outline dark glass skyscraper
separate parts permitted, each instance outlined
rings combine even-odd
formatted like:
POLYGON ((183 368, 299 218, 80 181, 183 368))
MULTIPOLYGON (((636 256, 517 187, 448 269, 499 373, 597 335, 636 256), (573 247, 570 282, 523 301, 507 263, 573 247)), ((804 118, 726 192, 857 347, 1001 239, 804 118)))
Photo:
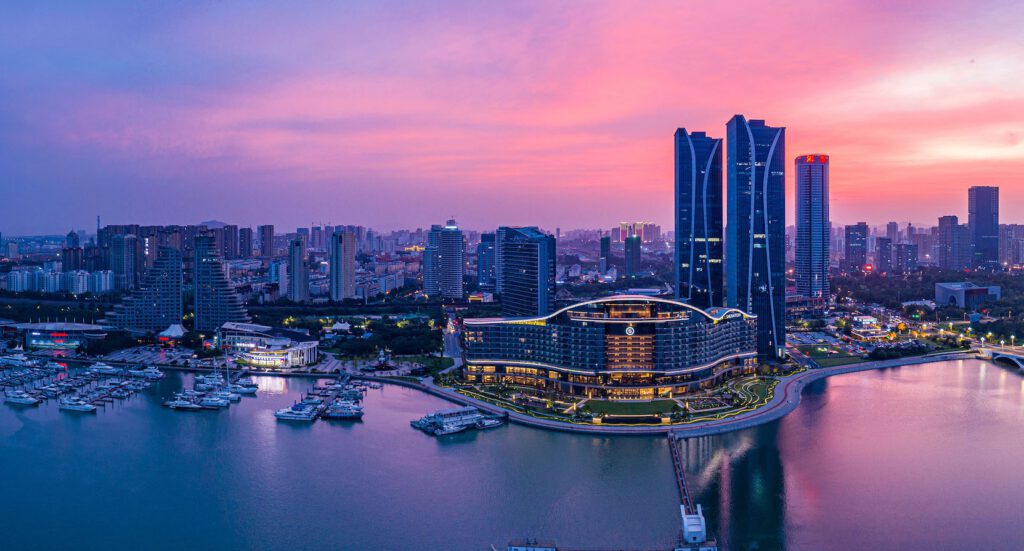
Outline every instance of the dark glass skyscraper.
POLYGON ((624 260, 625 276, 628 278, 634 278, 639 273, 641 264, 641 238, 638 236, 631 236, 624 239, 624 260))
POLYGON ((829 178, 829 156, 816 154, 798 156, 795 161, 796 230, 795 273, 797 294, 812 298, 828 298, 830 294, 829 265, 830 255, 829 178))
POLYGON ((785 129, 766 126, 763 120, 747 120, 741 115, 735 115, 727 124, 727 176, 726 297, 728 305, 757 315, 758 354, 761 359, 782 359, 785 353, 785 129))
POLYGON ((723 250, 722 239, 722 140, 709 137, 703 132, 688 133, 685 128, 679 128, 674 135, 675 169, 675 280, 676 297, 701 308, 722 305, 723 250))
POLYGON ((844 264, 847 270, 852 271, 862 271, 867 263, 867 246, 869 230, 868 225, 864 222, 859 222, 856 224, 845 226, 844 255, 844 264))
POLYGON ((477 247, 477 260, 478 284, 481 288, 494 289, 496 282, 495 233, 482 233, 480 242, 477 247))
POLYGON ((611 238, 610 236, 601 236, 599 243, 599 264, 598 268, 602 275, 608 270, 610 264, 611 238))
POLYGON ((496 233, 500 242, 496 248, 501 253, 501 295, 502 315, 509 317, 536 316, 548 315, 554 311, 556 242, 555 237, 544 233, 535 227, 500 227, 496 233))
POLYGON ((999 265, 999 188, 990 186, 974 186, 969 189, 969 217, 968 222, 972 255, 972 263, 974 267, 993 267, 999 265))

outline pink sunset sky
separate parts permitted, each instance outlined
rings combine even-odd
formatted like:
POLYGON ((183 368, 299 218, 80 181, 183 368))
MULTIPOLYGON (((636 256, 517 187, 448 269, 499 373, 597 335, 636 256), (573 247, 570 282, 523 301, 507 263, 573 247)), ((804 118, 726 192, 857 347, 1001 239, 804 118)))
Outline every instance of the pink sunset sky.
POLYGON ((786 154, 830 154, 832 223, 901 221, 932 225, 940 214, 966 215, 968 186, 1000 186, 1003 222, 1024 222, 1024 157, 1024 2, 945 1, 711 2, 676 0, 667 2, 471 2, 177 3, 27 3, 5 7, 0 36, 0 230, 5 236, 92 228, 97 214, 107 223, 194 223, 213 218, 242 225, 273 223, 285 230, 310 223, 360 224, 382 229, 426 226, 454 215, 467 228, 486 229, 501 224, 536 224, 548 228, 607 227, 621 220, 651 220, 671 229, 673 174, 672 135, 678 126, 724 137, 726 121, 736 112, 787 128, 786 154))

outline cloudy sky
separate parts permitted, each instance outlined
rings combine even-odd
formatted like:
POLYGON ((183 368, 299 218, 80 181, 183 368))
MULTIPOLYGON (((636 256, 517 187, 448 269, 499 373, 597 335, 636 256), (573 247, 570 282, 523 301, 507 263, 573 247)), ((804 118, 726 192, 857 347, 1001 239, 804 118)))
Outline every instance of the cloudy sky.
POLYGON ((1024 202, 1024 2, 949 1, 721 2, 548 2, 166 2, 6 2, 0 24, 0 231, 6 235, 64 231, 106 223, 193 223, 213 218, 245 225, 272 223, 287 228, 319 222, 364 224, 382 229, 425 226, 454 215, 464 226, 480 229, 503 224, 537 224, 550 228, 607 227, 621 220, 650 220, 671 225, 672 133, 680 126, 722 137, 727 119, 737 112, 787 129, 787 156, 824 152, 832 157, 832 222, 933 222, 941 214, 965 215, 968 185, 1001 186, 1004 222, 1024 222, 1012 206, 1024 202))

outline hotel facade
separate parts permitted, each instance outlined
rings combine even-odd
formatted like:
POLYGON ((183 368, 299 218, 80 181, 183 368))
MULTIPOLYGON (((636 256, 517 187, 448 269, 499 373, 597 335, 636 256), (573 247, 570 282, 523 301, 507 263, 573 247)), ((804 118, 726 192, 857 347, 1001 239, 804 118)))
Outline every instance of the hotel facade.
POLYGON ((463 337, 465 355, 464 376, 469 384, 507 384, 543 392, 611 399, 642 400, 670 397, 712 387, 732 377, 753 372, 757 366, 756 335, 756 317, 735 309, 715 307, 704 310, 676 300, 632 295, 619 295, 578 303, 545 316, 506 318, 470 318, 464 320, 463 337))

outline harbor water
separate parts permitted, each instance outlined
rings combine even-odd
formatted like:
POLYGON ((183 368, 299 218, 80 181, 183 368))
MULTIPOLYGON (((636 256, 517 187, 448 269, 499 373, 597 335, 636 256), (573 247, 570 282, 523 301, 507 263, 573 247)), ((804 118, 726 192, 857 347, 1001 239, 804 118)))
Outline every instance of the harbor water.
MULTIPOLYGON (((0 525, 5 549, 278 549, 285 548, 486 550, 524 536, 574 547, 657 548, 672 545, 679 531, 678 497, 665 437, 600 437, 552 432, 514 425, 435 438, 409 427, 410 421, 451 404, 413 390, 391 386, 366 392, 364 420, 298 424, 275 420, 272 411, 291 405, 314 381, 254 376, 261 393, 219 411, 181 412, 161 407, 161 402, 190 381, 191 375, 169 372, 167 378, 131 398, 86 415, 60 412, 54 400, 37 407, 0 406, 0 525)), ((735 433, 687 441, 683 446, 690 486, 721 546, 727 549, 839 550, 860 548, 927 550, 950 548, 1020 549, 1024 540, 1024 377, 1016 370, 973 360, 934 363, 839 376, 808 386, 800 407, 780 421, 735 433)))

